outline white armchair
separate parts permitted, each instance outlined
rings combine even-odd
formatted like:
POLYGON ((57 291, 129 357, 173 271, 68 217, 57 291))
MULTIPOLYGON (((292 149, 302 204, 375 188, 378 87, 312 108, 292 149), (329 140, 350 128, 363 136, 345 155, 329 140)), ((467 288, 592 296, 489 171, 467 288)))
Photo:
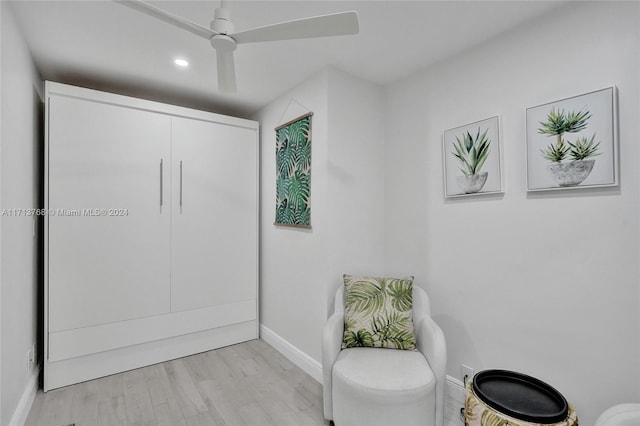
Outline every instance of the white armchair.
POLYGON ((340 286, 335 297, 335 312, 324 325, 322 337, 322 350, 324 417, 328 420, 333 420, 336 426, 391 426, 444 426, 444 390, 446 363, 446 345, 442 330, 430 317, 430 304, 426 292, 417 286, 413 286, 413 319, 415 330, 417 351, 360 347, 341 349, 344 329, 344 287, 340 286))

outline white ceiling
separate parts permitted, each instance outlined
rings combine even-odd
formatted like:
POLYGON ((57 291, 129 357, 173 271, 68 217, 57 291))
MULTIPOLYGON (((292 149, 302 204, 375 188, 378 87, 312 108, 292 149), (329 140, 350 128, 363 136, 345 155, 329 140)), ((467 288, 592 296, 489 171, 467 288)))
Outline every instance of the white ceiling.
MULTIPOLYGON (((66 82, 204 109, 247 116, 329 64, 378 84, 387 84, 511 30, 534 18, 561 6, 565 2, 553 1, 317 1, 309 0, 287 1, 225 1, 237 31, 288 20, 354 9, 359 13, 360 31, 359 35, 239 45, 235 53, 238 93, 222 94, 217 89, 215 54, 208 41, 112 1, 41 1, 21 0, 10 3, 31 50, 35 63, 44 79, 66 82), (180 69, 172 63, 175 57, 184 57, 192 63, 188 69, 180 69)), ((215 8, 220 6, 219 0, 183 1, 153 1, 154 5, 208 27, 215 8)))

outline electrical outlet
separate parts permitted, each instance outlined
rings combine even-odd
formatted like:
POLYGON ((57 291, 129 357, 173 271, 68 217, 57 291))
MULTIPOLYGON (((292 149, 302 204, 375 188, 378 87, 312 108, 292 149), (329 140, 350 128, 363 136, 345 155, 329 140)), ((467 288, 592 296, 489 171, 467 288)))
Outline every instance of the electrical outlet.
POLYGON ((36 360, 36 343, 33 343, 31 349, 26 353, 27 363, 27 371, 30 372, 34 369, 36 360))
POLYGON ((461 368, 461 376, 463 383, 463 384, 466 388, 466 386, 468 380, 472 380, 474 375, 474 369, 462 363, 461 368))
POLYGON ((32 345, 31 354, 31 360, 32 368, 35 367, 37 356, 37 347, 35 341, 32 345))
POLYGON ((26 352, 26 357, 27 365, 26 363, 27 371, 28 372, 32 371, 31 370, 31 367, 32 351, 30 350, 26 352))

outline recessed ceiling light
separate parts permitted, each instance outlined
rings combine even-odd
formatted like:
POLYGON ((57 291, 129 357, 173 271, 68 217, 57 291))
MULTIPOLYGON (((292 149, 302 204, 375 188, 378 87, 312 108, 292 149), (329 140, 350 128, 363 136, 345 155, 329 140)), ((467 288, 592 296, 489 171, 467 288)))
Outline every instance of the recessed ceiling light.
POLYGON ((174 62, 177 66, 182 67, 186 67, 190 64, 189 63, 188 61, 184 59, 178 58, 179 59, 175 59, 174 62))

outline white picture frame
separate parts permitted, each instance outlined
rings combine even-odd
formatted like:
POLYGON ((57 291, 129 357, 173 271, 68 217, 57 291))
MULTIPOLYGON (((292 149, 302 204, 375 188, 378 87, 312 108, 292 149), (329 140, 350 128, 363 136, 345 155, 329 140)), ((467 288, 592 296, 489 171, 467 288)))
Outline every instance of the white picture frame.
POLYGON ((526 114, 527 191, 539 191, 618 186, 617 99, 617 90, 615 86, 606 88, 559 100, 528 108, 526 114), (583 158, 589 151, 593 151, 588 156, 583 158))
POLYGON ((500 124, 499 115, 460 126, 444 131, 442 139, 443 153, 443 168, 444 194, 445 198, 474 196, 501 193, 503 192, 502 173, 501 163, 502 155, 500 124), (488 142, 487 151, 484 159, 479 157, 483 139, 488 142))

